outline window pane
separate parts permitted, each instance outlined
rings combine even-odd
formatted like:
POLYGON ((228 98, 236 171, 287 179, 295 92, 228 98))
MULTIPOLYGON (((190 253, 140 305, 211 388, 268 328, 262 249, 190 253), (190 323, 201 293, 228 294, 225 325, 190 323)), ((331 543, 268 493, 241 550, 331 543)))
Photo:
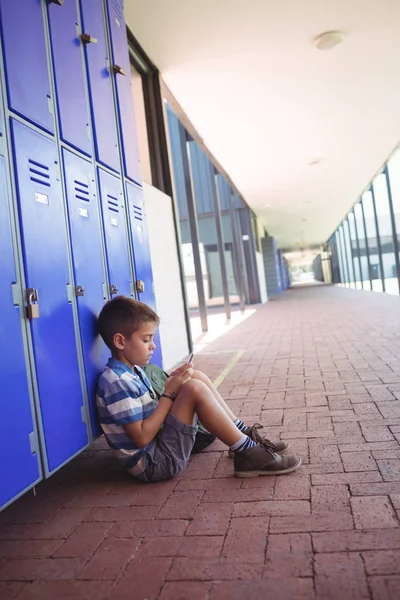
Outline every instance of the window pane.
POLYGON ((338 229, 339 237, 340 250, 342 258, 343 268, 343 282, 347 288, 349 285, 349 278, 347 264, 347 259, 345 251, 344 239, 343 234, 343 228, 341 224, 338 229))
POLYGON ((338 258, 338 264, 339 268, 340 280, 341 284, 344 285, 346 281, 346 279, 344 271, 344 267, 342 251, 339 233, 339 229, 338 229, 335 234, 336 246, 338 258))
POLYGON ((372 195, 370 191, 368 191, 363 194, 363 202, 367 234, 370 258, 370 274, 372 281, 372 289, 375 291, 382 291, 381 272, 380 274, 379 255, 377 241, 377 236, 375 224, 373 205, 372 195))
POLYGON ((354 274, 352 254, 350 242, 349 229, 348 225, 347 220, 343 220, 343 229, 345 249, 345 253, 347 262, 349 278, 350 287, 355 288, 354 278, 354 274))
POLYGON ((355 224, 357 228, 359 243, 360 251, 361 267, 363 288, 366 290, 370 290, 371 288, 369 276, 368 261, 364 226, 363 219, 361 201, 354 207, 355 219, 355 224))
POLYGON ((349 228, 350 232, 351 248, 351 254, 353 261, 355 276, 355 285, 357 289, 362 289, 361 277, 357 243, 357 239, 355 223, 355 217, 352 211, 348 216, 349 228))
POLYGON ((382 173, 376 177, 373 183, 373 187, 374 193, 381 247, 386 292, 398 295, 399 291, 394 250, 390 211, 389 203, 386 180, 386 176, 382 173))

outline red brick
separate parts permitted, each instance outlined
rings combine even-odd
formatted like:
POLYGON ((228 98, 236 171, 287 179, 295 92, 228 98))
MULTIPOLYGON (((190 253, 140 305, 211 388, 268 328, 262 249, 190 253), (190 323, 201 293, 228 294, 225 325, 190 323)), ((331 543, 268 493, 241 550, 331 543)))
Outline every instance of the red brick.
POLYGON ((81 507, 87 507, 91 508, 100 507, 107 507, 130 506, 135 498, 135 492, 132 490, 126 494, 114 494, 100 495, 97 493, 91 493, 81 494, 74 497, 67 502, 66 507, 70 508, 81 507))
POLYGON ((115 524, 109 533, 110 537, 122 538, 137 537, 154 537, 171 536, 184 535, 190 521, 182 520, 171 520, 140 521, 132 522, 123 522, 115 524))
POLYGON ((396 460, 400 459, 400 448, 397 444, 397 448, 388 450, 373 451, 372 454, 375 459, 381 460, 392 459, 396 459, 396 460))
POLYGON ((71 509, 63 508, 43 526, 41 530, 36 534, 36 539, 55 539, 66 538, 80 525, 87 515, 90 509, 85 508, 79 508, 71 509))
POLYGON ((388 419, 389 418, 399 418, 400 416, 400 407, 399 402, 381 402, 378 404, 378 408, 384 418, 388 419))
POLYGON ((383 481, 378 471, 370 471, 372 472, 355 473, 345 473, 312 475, 312 485, 326 485, 345 484, 368 483, 375 483, 383 481))
POLYGON ((50 557, 60 545, 64 543, 62 540, 27 540, 25 541, 0 541, 0 557, 9 558, 29 558, 50 557))
POLYGON ((172 558, 152 558, 146 557, 143 561, 138 559, 131 562, 128 566, 124 574, 115 587, 109 597, 109 600, 140 600, 156 600, 164 583, 168 572, 171 566, 172 558))
POLYGON ((397 459, 389 459, 387 460, 377 460, 377 464, 381 473, 382 477, 384 481, 400 481, 400 461, 397 459))
MULTIPOLYGON (((83 581, 71 581, 61 580, 59 581, 36 581, 26 585, 14 600, 53 600, 57 597, 57 600, 88 600, 88 598, 96 598, 96 600, 106 600, 110 592, 112 584, 111 582, 83 581)), ((5 597, 4 600, 12 600, 5 597)))
POLYGON ((358 423, 350 422, 345 422, 341 423, 334 423, 333 425, 334 431, 337 436, 341 435, 352 436, 356 435, 360 435, 361 431, 358 423))
POLYGON ((170 481, 149 484, 138 485, 134 487, 135 495, 132 501, 132 505, 137 506, 159 506, 163 505, 178 483, 177 478, 170 481))
POLYGON ((400 552, 397 550, 387 550, 385 551, 369 551, 363 552, 363 555, 365 563, 365 569, 369 575, 381 575, 400 574, 400 552))
POLYGON ((167 519, 171 518, 180 519, 190 519, 195 511, 204 493, 203 491, 186 491, 182 492, 173 492, 168 499, 157 515, 157 519, 167 519))
POLYGON ((326 600, 354 600, 369 599, 369 594, 363 562, 361 556, 355 553, 351 554, 344 553, 340 554, 318 554, 315 558, 315 577, 317 597, 326 600))
POLYGON ((373 550, 400 549, 400 529, 377 529, 373 531, 347 531, 323 533, 312 533, 314 548, 316 552, 341 552, 350 551, 373 550))
POLYGON ((290 477, 279 477, 277 478, 274 490, 274 500, 308 500, 310 497, 310 480, 309 476, 302 473, 302 470, 293 473, 290 477))
POLYGON ((262 423, 268 426, 281 425, 283 421, 283 409, 273 409, 271 410, 263 410, 261 414, 261 419, 262 423))
POLYGON ((362 432, 364 437, 367 442, 379 442, 392 441, 394 440, 393 436, 387 426, 372 426, 361 424, 362 432))
POLYGON ((323 474, 344 473, 342 462, 340 461, 339 463, 313 464, 307 465, 303 465, 301 471, 303 474, 312 475, 319 474, 323 474))
POLYGON ((292 534, 270 535, 268 539, 267 558, 264 574, 266 578, 282 578, 283 573, 286 578, 309 577, 313 577, 311 536, 309 534, 301 533, 292 534))
POLYGON ((246 489, 236 489, 229 494, 223 490, 211 490, 206 492, 202 502, 205 503, 224 503, 228 502, 231 503, 233 499, 236 502, 251 502, 261 500, 269 500, 273 498, 274 488, 274 482, 267 478, 263 478, 263 486, 252 489, 244 488, 246 489))
POLYGON ((220 580, 251 579, 260 578, 263 570, 263 561, 256 563, 243 563, 242 560, 233 562, 229 559, 222 558, 216 559, 202 559, 176 558, 170 571, 166 579, 172 581, 211 581, 220 580))
POLYGON ((382 483, 362 484, 358 484, 350 485, 350 491, 352 496, 361 496, 384 495, 393 493, 395 494, 400 493, 400 482, 380 482, 382 483))
POLYGON ((311 490, 311 509, 314 514, 322 514, 330 511, 337 512, 343 511, 346 512, 350 512, 349 493, 345 485, 325 485, 323 486, 314 486, 311 490))
POLYGON ((84 521, 105 522, 118 522, 125 521, 148 520, 153 518, 159 509, 159 506, 151 506, 111 507, 97 508, 93 508, 84 521))
POLYGON ((398 443, 394 441, 390 442, 374 442, 355 444, 344 444, 339 446, 340 452, 358 452, 369 451, 373 452, 373 456, 375 451, 384 451, 397 450, 399 447, 398 443))
POLYGON ((318 392, 307 392, 306 395, 306 403, 308 407, 321 406, 327 406, 328 402, 327 403, 327 398, 325 394, 318 392))
POLYGON ((140 539, 114 539, 105 539, 91 558, 80 571, 78 577, 79 579, 100 580, 117 580, 124 570, 126 566, 134 555, 140 543, 140 539))
MULTIPOLYGON (((378 401, 385 400, 393 400, 394 397, 392 393, 384 386, 368 386, 370 385, 366 386, 368 391, 372 397, 374 399, 378 401)), ((382 403, 380 403, 378 408, 380 409, 382 403)))
POLYGON ((377 576, 373 577, 369 577, 369 583, 372 594, 373 600, 397 600, 400 596, 400 576, 377 576))
MULTIPOLYGON (((371 417, 375 419, 380 419, 381 415, 374 402, 367 402, 365 403, 358 403, 353 406, 353 408, 355 415, 363 419, 371 417)), ((368 425, 365 426, 368 427, 368 425)))
POLYGON ((141 543, 137 552, 138 557, 174 556, 189 557, 193 558, 198 557, 203 558, 220 556, 223 545, 225 540, 224 536, 185 536, 181 537, 145 538, 141 543))
POLYGON ((351 403, 348 397, 346 396, 333 396, 329 395, 328 399, 329 407, 331 411, 336 410, 340 410, 351 409, 352 407, 351 403))
POLYGON ((207 503, 199 506, 195 512, 193 519, 187 530, 186 535, 224 535, 227 530, 233 510, 233 504, 217 504, 207 503))
POLYGON ((87 558, 91 557, 99 545, 100 545, 107 533, 112 528, 112 523, 82 523, 58 549, 53 555, 57 557, 83 557, 87 558))
POLYGON ((269 523, 269 517, 251 517, 247 518, 232 518, 226 537, 223 549, 222 556, 229 558, 238 558, 243 562, 256 562, 260 563, 264 562, 265 551, 266 547, 269 523))
POLYGON ((80 559, 72 558, 30 558, 28 559, 12 559, 0 568, 0 581, 12 580, 21 581, 64 579, 71 579, 75 578, 84 561, 80 559))
POLYGON ((226 479, 207 479, 185 480, 180 480, 176 487, 176 491, 189 491, 193 490, 208 491, 224 491, 228 497, 231 494, 237 493, 235 491, 241 487, 242 481, 236 478, 231 477, 226 479))
POLYGON ((290 578, 274 579, 273 578, 259 581, 254 579, 249 581, 224 581, 213 585, 209 600, 244 600, 258 600, 262 599, 269 600, 277 599, 282 600, 312 600, 314 597, 313 582, 312 578, 290 578))
MULTIPOLYGON (((20 582, 0 582, 0 598, 7 600, 15 600, 20 591, 26 589, 27 584, 20 582)), ((20 596, 21 600, 22 600, 22 596, 20 596)))
POLYGON ((252 517, 268 515, 289 515, 310 515, 310 503, 307 501, 280 501, 265 501, 246 503, 235 503, 234 508, 234 517, 252 517))
POLYGON ((369 452, 358 452, 354 453, 346 453, 342 454, 342 459, 344 466, 345 472, 351 472, 372 471, 377 469, 377 465, 375 461, 369 452))
POLYGON ((296 431, 285 432, 283 436, 286 439, 302 438, 311 439, 326 438, 333 437, 333 430, 322 430, 320 431, 306 431, 302 432, 296 431))
POLYGON ((390 495, 390 499, 395 509, 400 509, 400 493, 398 494, 392 494, 390 495))
POLYGON ((188 600, 189 597, 192 600, 208 600, 211 586, 211 583, 195 582, 188 582, 166 582, 159 597, 159 600, 188 600))
POLYGON ((338 448, 336 445, 324 445, 312 443, 310 446, 310 463, 315 464, 324 464, 332 462, 341 464, 341 460, 338 448))
POLYGON ((275 516, 271 518, 270 533, 286 533, 322 531, 336 531, 353 529, 353 520, 351 515, 342 512, 338 513, 331 512, 323 515, 305 515, 300 517, 277 517, 275 516))
POLYGON ((45 523, 57 513, 67 501, 69 498, 68 496, 54 497, 49 497, 45 495, 45 491, 43 490, 35 496, 29 493, 8 508, 8 523, 45 523))
POLYGON ((398 522, 390 502, 386 496, 373 496, 369 497, 351 497, 351 503, 356 529, 379 529, 387 527, 398 527, 398 522))

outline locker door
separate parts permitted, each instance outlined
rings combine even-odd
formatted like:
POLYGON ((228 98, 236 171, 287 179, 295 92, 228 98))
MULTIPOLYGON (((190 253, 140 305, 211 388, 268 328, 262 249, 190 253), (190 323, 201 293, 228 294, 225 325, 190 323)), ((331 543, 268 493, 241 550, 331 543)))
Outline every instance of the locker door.
MULTIPOLYGON (((144 288, 144 292, 138 292, 138 299, 147 304, 156 311, 156 305, 153 284, 153 278, 148 234, 144 202, 142 189, 130 183, 126 183, 130 222, 133 244, 134 261, 136 281, 143 281, 144 288)), ((153 354, 152 362, 162 367, 162 358, 160 341, 158 330, 155 341, 157 347, 153 354)))
POLYGON ((89 91, 94 132, 96 155, 97 160, 115 171, 120 172, 120 162, 115 112, 110 69, 111 62, 108 56, 102 0, 81 0, 81 6, 83 31, 98 39, 97 43, 85 44, 85 52, 87 64, 89 85, 89 91))
POLYGON ((41 474, 38 457, 32 450, 36 445, 36 433, 29 393, 19 310, 13 303, 12 284, 16 282, 9 215, 8 192, 6 181, 5 159, 0 155, 0 315, 0 387, 1 391, 0 402, 0 451, 2 458, 0 462, 0 508, 41 479, 41 474))
POLYGON ((126 228, 126 217, 124 204, 123 191, 121 180, 114 176, 98 168, 100 192, 107 259, 109 273, 110 295, 122 295, 131 296, 131 285, 132 281, 129 257, 129 249, 126 228))
POLYGON ((110 27, 112 54, 112 58, 114 67, 120 67, 122 72, 115 72, 118 110, 119 121, 120 125, 123 148, 123 155, 125 175, 140 185, 142 181, 138 146, 137 133, 130 73, 130 64, 127 41, 126 26, 123 13, 123 0, 107 0, 107 4, 110 27))
POLYGON ((94 437, 100 433, 95 402, 95 393, 97 380, 109 357, 109 351, 97 333, 97 317, 104 303, 103 286, 105 281, 102 257, 101 230, 98 201, 96 195, 94 170, 92 164, 64 149, 63 151, 69 220, 71 235, 73 263, 76 286, 82 286, 81 290, 76 289, 81 338, 91 419, 92 431, 94 437))
POLYGON ((75 0, 70 0, 61 6, 55 3, 48 3, 48 10, 52 51, 57 99, 57 107, 59 116, 61 139, 66 142, 85 153, 91 156, 91 142, 89 136, 89 121, 85 90, 82 51, 77 22, 77 6, 75 0))
POLYGON ((54 128, 53 117, 49 110, 50 88, 47 61, 41 0, 22 0, 18 1, 0 0, 1 28, 9 108, 53 134, 54 128))
POLYGON ((67 287, 69 283, 64 214, 58 157, 55 143, 18 122, 11 120, 19 206, 27 288, 34 288, 38 290, 40 317, 31 321, 31 327, 38 393, 38 403, 42 424, 43 438, 46 454, 47 469, 50 473, 70 458, 88 443, 87 425, 83 422, 83 401, 78 364, 72 307, 68 299, 67 287))

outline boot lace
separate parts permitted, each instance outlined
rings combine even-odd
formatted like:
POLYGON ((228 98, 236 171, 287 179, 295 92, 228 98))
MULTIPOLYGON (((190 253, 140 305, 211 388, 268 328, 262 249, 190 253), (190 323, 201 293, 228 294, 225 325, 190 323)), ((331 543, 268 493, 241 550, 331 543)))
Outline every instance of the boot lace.
POLYGON ((246 433, 252 440, 261 445, 265 448, 271 450, 275 453, 276 446, 273 442, 269 440, 264 436, 262 436, 259 432, 260 429, 263 429, 263 425, 256 423, 249 427, 246 433))

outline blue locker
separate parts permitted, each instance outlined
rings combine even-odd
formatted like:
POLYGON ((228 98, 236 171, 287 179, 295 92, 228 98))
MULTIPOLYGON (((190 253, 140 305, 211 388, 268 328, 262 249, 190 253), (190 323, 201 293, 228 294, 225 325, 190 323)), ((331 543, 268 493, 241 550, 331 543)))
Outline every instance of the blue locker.
POLYGON ((0 451, 2 458, 0 462, 0 508, 16 496, 36 483, 41 479, 41 474, 38 455, 32 453, 31 442, 35 448, 36 434, 32 412, 28 386, 21 327, 19 308, 13 305, 12 284, 16 282, 9 215, 5 160, 3 156, 0 156, 0 315, 0 387, 1 391, 0 402, 1 409, 0 432, 0 451))
POLYGON ((91 419, 92 432, 95 437, 100 434, 95 401, 95 393, 97 380, 109 357, 109 351, 97 333, 97 317, 104 303, 103 283, 105 284, 104 270, 102 258, 101 229, 98 200, 96 195, 94 170, 91 163, 64 149, 63 156, 67 194, 67 201, 72 247, 72 253, 81 338, 91 419))
POLYGON ((48 10, 52 53, 53 59, 58 112, 59 118, 61 139, 90 156, 92 144, 89 135, 89 120, 85 89, 82 54, 82 42, 78 36, 77 25, 78 18, 76 0, 69 0, 61 6, 55 3, 48 3, 48 10))
POLYGON ((42 424, 43 439, 48 473, 52 472, 89 443, 86 425, 83 421, 83 399, 78 365, 72 308, 68 298, 67 286, 69 282, 63 201, 57 150, 55 142, 37 133, 21 123, 11 120, 14 156, 25 268, 26 286, 37 290, 41 317, 30 320, 39 397, 38 403, 42 424))
POLYGON ((132 281, 129 256, 129 250, 126 229, 126 215, 125 210, 122 184, 120 179, 98 168, 99 182, 105 241, 109 275, 110 295, 122 295, 131 296, 131 287, 132 281))
POLYGON ((108 55, 106 39, 105 26, 102 0, 82 0, 81 4, 83 32, 97 39, 97 43, 90 43, 85 45, 85 51, 88 73, 90 102, 93 125, 96 156, 97 160, 115 171, 120 172, 120 162, 116 119, 115 114, 111 74, 111 62, 108 55))
POLYGON ((140 185, 142 184, 136 124, 133 100, 130 71, 130 64, 127 39, 126 26, 123 11, 123 0, 107 0, 112 52, 112 57, 116 81, 116 88, 119 120, 120 126, 123 149, 123 156, 125 175, 140 185))
POLYGON ((41 0, 0 0, 1 33, 2 37, 9 108, 52 134, 54 130, 53 116, 49 109, 50 87, 45 42, 41 0))
MULTIPOLYGON (((136 281, 143 281, 144 290, 138 293, 138 299, 147 304, 156 311, 156 305, 153 284, 153 279, 150 250, 143 195, 143 190, 132 184, 127 182, 127 192, 130 222, 132 235, 135 271, 136 281)), ((153 354, 152 362, 162 367, 162 360, 161 347, 158 330, 155 341, 157 347, 153 354)))

